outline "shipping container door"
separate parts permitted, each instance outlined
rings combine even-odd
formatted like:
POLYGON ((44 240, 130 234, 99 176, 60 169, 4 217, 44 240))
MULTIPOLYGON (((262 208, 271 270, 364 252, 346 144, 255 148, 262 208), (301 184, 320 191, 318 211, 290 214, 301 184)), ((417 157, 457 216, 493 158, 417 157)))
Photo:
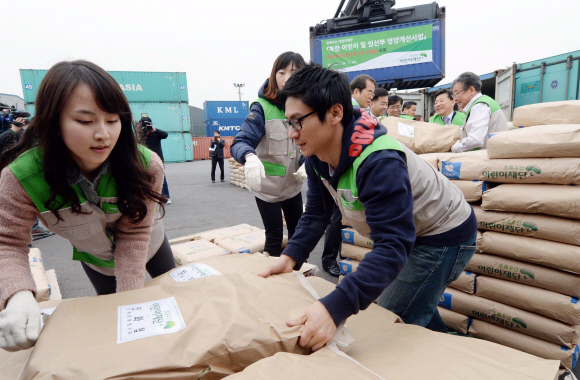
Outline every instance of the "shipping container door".
POLYGON ((516 74, 514 104, 514 108, 526 105, 539 103, 540 97, 540 68, 535 69, 522 72, 516 74))
POLYGON ((567 74, 566 63, 562 63, 554 65, 548 66, 547 67, 543 78, 542 95, 541 103, 559 101, 563 101, 567 99, 566 93, 566 84, 567 74))
POLYGON ((506 120, 510 121, 512 120, 513 106, 513 98, 514 76, 517 67, 518 66, 514 65, 497 76, 496 79, 496 86, 495 99, 499 104, 506 117, 506 120))
POLYGON ((185 161, 193 161, 193 154, 192 141, 192 137, 190 133, 185 133, 183 134, 184 140, 185 161))
MULTIPOLYGON (((162 148, 165 162, 184 162, 186 157, 185 150, 185 143, 184 134, 179 132, 173 132, 169 134, 167 139, 161 140, 162 148)), ((189 141, 191 141, 191 137, 189 137, 189 141)))

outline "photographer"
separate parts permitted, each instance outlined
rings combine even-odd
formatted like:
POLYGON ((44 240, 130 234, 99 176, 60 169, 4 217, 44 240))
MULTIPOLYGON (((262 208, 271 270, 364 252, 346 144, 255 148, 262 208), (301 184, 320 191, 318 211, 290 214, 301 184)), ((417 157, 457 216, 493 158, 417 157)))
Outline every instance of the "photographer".
MULTIPOLYGON (((148 117, 142 117, 140 121, 142 139, 141 143, 154 152, 160 157, 164 164, 164 159, 161 144, 161 140, 168 138, 168 133, 162 130, 155 128, 152 124, 152 120, 148 117)), ((171 204, 167 181, 164 174, 164 180, 162 192, 167 198, 166 204, 171 204)))
POLYGON ((220 176, 221 182, 225 182, 224 175, 224 157, 223 150, 225 146, 225 141, 221 139, 220 132, 218 131, 214 131, 214 136, 211 142, 210 151, 210 155, 212 158, 212 162, 211 177, 212 183, 215 183, 215 177, 216 165, 219 164, 220 170, 220 176))

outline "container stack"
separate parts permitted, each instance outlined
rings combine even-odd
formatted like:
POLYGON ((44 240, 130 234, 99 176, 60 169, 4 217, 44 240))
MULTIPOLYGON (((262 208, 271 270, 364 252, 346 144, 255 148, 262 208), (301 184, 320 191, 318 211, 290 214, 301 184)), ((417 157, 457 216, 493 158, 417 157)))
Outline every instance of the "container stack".
POLYGON ((229 136, 236 136, 249 112, 249 105, 247 101, 206 101, 204 104, 205 129, 206 137, 213 137, 215 131, 219 131, 222 137, 229 136))
POLYGON ((495 182, 482 195, 481 204, 473 204, 479 226, 483 232, 480 246, 481 252, 475 254, 465 270, 474 273, 474 296, 448 287, 439 305, 457 314, 443 316, 448 327, 467 325, 467 333, 472 336, 488 340, 545 358, 560 360, 563 366, 570 368, 574 366, 580 353, 578 343, 580 330, 580 200, 580 101, 571 101, 526 106, 516 109, 513 124, 521 128, 493 135, 488 140, 487 157, 480 155, 456 155, 440 161, 441 172, 450 179, 495 182))
POLYGON ((236 186, 249 190, 249 188, 245 181, 244 166, 238 162, 233 158, 229 158, 230 170, 230 175, 231 183, 236 186))
MULTIPOLYGON (((169 138, 161 140, 165 162, 181 162, 193 160, 193 153, 191 145, 191 140, 188 99, 187 77, 185 72, 147 72, 109 71, 110 75, 116 80, 128 101, 135 121, 139 121, 141 117, 146 115, 151 118, 154 127, 169 133, 169 138)), ((48 70, 20 70, 23 92, 27 110, 33 117, 35 113, 35 103, 38 87, 48 70)))

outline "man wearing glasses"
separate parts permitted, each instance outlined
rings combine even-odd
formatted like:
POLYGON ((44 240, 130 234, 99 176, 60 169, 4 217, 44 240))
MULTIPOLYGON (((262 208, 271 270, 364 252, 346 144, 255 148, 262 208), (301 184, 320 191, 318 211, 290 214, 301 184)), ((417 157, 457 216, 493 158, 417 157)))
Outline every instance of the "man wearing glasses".
POLYGON ((462 127, 462 138, 452 146, 451 151, 456 153, 482 149, 486 148, 487 139, 489 134, 502 131, 507 131, 507 122, 505 116, 498 103, 490 97, 481 93, 482 84, 480 78, 475 74, 471 72, 465 72, 455 79, 452 85, 453 96, 458 106, 465 115, 465 121, 462 127))
POLYGON ((344 278, 334 291, 313 304, 299 318, 286 322, 290 327, 305 325, 299 343, 316 351, 332 338, 338 325, 351 315, 367 307, 379 296, 379 304, 400 316, 404 322, 427 327, 436 331, 447 331, 436 307, 447 285, 458 278, 475 251, 477 222, 471 206, 466 202, 461 191, 426 162, 396 140, 388 136, 385 127, 351 104, 347 77, 341 73, 310 64, 300 69, 290 78, 280 95, 290 127, 288 134, 304 154, 308 182, 307 205, 294 234, 279 259, 260 275, 264 277, 278 273, 287 273, 301 266, 322 236, 334 209, 339 207, 345 220, 361 234, 374 240, 373 248, 360 263, 357 270, 344 278))
POLYGON ((354 78, 350 84, 350 88, 352 99, 352 105, 364 109, 368 108, 375 95, 376 82, 371 76, 362 74, 354 78))
POLYGON ((403 100, 402 98, 396 95, 391 95, 393 96, 388 97, 388 104, 387 113, 389 117, 400 117, 402 112, 402 108, 403 100))

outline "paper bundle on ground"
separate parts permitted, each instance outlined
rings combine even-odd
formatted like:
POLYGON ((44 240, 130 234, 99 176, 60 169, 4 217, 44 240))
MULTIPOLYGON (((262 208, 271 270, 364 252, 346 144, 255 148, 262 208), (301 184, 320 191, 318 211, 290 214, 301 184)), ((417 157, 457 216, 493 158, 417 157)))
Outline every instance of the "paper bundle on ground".
POLYGON ((486 183, 478 180, 473 181, 454 180, 450 181, 462 192, 467 202, 476 202, 482 200, 482 194, 486 189, 486 183))
POLYGON ((56 273, 54 269, 52 269, 45 272, 46 274, 47 280, 50 287, 50 301, 55 301, 62 300, 62 296, 58 282, 56 273))
POLYGON ((366 254, 372 250, 372 248, 367 248, 355 245, 343 243, 341 247, 341 256, 347 258, 353 259, 358 261, 362 261, 366 254))
POLYGON ((580 297, 580 275, 538 265, 498 256, 480 253, 476 253, 467 265, 465 269, 473 272, 549 290, 562 294, 575 297, 580 297))
POLYGON ((559 321, 573 325, 580 324, 580 306, 578 303, 578 298, 565 295, 548 290, 495 278, 480 275, 477 278, 477 286, 476 295, 488 299, 500 302, 525 310, 540 314, 559 321))
POLYGON ((345 276, 356 271, 360 262, 360 261, 352 259, 344 259, 339 262, 340 270, 340 274, 344 276, 345 276))
POLYGON ((111 295, 72 300, 61 304, 51 316, 40 337, 25 369, 23 379, 46 378, 61 378, 94 379, 117 378, 177 379, 220 378, 242 370, 250 364, 279 352, 308 353, 297 344, 302 328, 286 326, 286 321, 297 317, 316 300, 302 284, 295 273, 272 276, 266 279, 246 272, 208 277, 172 285, 160 285, 111 295))
POLYGON ((449 284, 449 286, 455 289, 460 290, 469 294, 474 294, 476 290, 476 286, 477 276, 475 273, 464 271, 457 280, 449 284))
POLYGON ((559 125, 537 126, 515 130, 511 133, 502 133, 494 135, 488 139, 487 146, 488 158, 493 159, 524 158, 531 158, 576 157, 580 157, 580 125, 568 124, 559 125))
MULTIPOLYGON (((254 253, 263 251, 265 246, 265 231, 263 230, 253 232, 230 238, 216 240, 217 245, 225 249, 234 253, 254 253)), ((283 237, 282 247, 285 247, 288 241, 287 235, 283 237)))
POLYGON ((580 124, 580 101, 576 100, 565 101, 542 103, 527 105, 519 107, 514 110, 513 119, 512 123, 516 126, 530 127, 531 126, 558 124, 580 124))
POLYGON ((422 379, 439 380, 459 379, 482 380, 528 380, 532 379, 553 380, 558 372, 559 362, 546 360, 489 342, 433 332, 419 326, 400 324, 396 324, 355 342, 345 358, 326 347, 310 355, 300 355, 280 353, 256 363, 240 373, 229 377, 232 380, 268 380, 325 379, 344 380, 361 379, 378 380, 422 379))
POLYGON ((448 158, 440 161, 441 173, 449 179, 462 180, 477 180, 502 183, 543 183, 569 185, 574 184, 580 184, 580 158, 535 158, 501 159, 493 160, 477 155, 462 155, 448 158))
POLYGON ((360 234, 353 228, 345 228, 341 230, 342 238, 342 242, 347 244, 356 245, 361 247, 372 248, 374 243, 372 239, 364 237, 360 234))
POLYGON ((580 273, 580 247, 576 245, 567 244, 534 238, 530 237, 518 236, 497 232, 488 231, 482 234, 481 245, 481 251, 488 253, 520 260, 575 273, 580 273))
POLYGON ((247 224, 239 224, 239 225, 200 232, 170 240, 169 243, 174 244, 201 239, 214 243, 216 239, 221 239, 228 238, 256 231, 261 231, 261 229, 247 224))
POLYGON ((479 320, 473 319, 469 328, 469 335, 473 337, 482 339, 519 350, 542 358, 561 361, 562 365, 568 368, 573 368, 576 364, 580 351, 580 346, 576 345, 572 348, 551 343, 540 339, 479 320))
POLYGON ((36 299, 38 302, 49 301, 50 297, 50 287, 45 271, 44 265, 42 261, 41 251, 36 248, 31 248, 29 252, 29 264, 33 279, 35 283, 36 289, 36 299))
POLYGON ((471 322, 471 318, 465 315, 457 313, 453 311, 438 306, 437 308, 440 315, 446 327, 460 333, 464 334, 468 334, 468 329, 471 322))
POLYGON ((477 205, 472 205, 478 222, 479 229, 500 232, 522 236, 526 236, 569 244, 580 245, 580 223, 576 220, 536 214, 510 213, 504 212, 486 211, 477 205))
POLYGON ((476 319, 480 319, 525 334, 533 336, 540 339, 570 348, 574 346, 578 341, 578 326, 574 326, 524 310, 520 309, 498 302, 465 293, 451 288, 447 288, 442 296, 439 306, 476 319))
POLYGON ((443 125, 396 118, 385 118, 380 122, 388 129, 388 135, 396 139, 414 152, 418 154, 441 152, 448 152, 456 141, 461 140, 461 132, 459 127, 455 125, 443 125))
POLYGON ((551 185, 543 184, 502 184, 487 191, 483 194, 482 207, 484 210, 493 211, 516 212, 525 213, 544 214, 568 218, 580 219, 580 186, 551 185))
POLYGON ((199 239, 184 243, 176 244, 171 246, 175 259, 177 265, 184 265, 193 262, 208 258, 230 254, 230 251, 211 243, 206 240, 199 239))

